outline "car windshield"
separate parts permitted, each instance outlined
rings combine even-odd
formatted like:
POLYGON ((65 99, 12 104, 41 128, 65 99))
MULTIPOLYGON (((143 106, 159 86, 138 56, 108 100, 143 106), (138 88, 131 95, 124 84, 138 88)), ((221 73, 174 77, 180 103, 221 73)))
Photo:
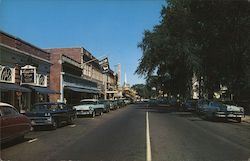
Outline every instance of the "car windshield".
POLYGON ((99 103, 107 103, 109 101, 105 100, 100 100, 99 103))
POLYGON ((36 104, 38 105, 33 105, 31 109, 32 112, 37 112, 37 111, 41 112, 48 111, 56 111, 54 110, 58 109, 58 105, 56 104, 36 104))
POLYGON ((92 104, 96 104, 96 102, 92 101, 82 101, 81 100, 80 105, 87 105, 92 104))

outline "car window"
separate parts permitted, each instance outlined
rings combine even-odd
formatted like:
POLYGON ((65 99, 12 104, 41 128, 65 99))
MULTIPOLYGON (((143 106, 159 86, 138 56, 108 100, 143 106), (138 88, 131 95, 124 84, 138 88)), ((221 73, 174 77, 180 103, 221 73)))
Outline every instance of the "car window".
POLYGON ((60 104, 58 105, 59 109, 63 110, 67 110, 69 108, 64 104, 60 104))
POLYGON ((19 114, 18 113, 15 109, 12 108, 7 106, 3 106, 2 108, 1 106, 1 112, 2 116, 15 115, 19 114))
POLYGON ((81 101, 80 104, 83 105, 92 104, 96 104, 96 102, 92 101, 81 101))
POLYGON ((58 105, 56 104, 38 104, 33 106, 32 105, 31 111, 35 112, 36 111, 54 111, 58 109, 58 105))

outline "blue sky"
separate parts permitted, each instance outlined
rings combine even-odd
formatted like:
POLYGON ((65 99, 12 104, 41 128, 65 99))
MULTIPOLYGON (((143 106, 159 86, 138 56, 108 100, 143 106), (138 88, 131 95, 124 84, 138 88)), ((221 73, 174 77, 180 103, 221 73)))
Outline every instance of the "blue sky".
POLYGON ((0 29, 14 36, 16 36, 24 40, 41 48, 70 47, 83 47, 92 53, 97 58, 106 54, 109 57, 110 65, 114 70, 114 65, 120 63, 121 65, 122 83, 124 80, 124 73, 126 70, 128 82, 131 84, 144 83, 144 79, 134 74, 140 58, 142 54, 141 50, 136 46, 142 39, 144 30, 147 29, 151 30, 153 26, 159 23, 160 19, 160 12, 162 7, 165 3, 165 0, 92 0, 7 0, 0 0, 0 29))

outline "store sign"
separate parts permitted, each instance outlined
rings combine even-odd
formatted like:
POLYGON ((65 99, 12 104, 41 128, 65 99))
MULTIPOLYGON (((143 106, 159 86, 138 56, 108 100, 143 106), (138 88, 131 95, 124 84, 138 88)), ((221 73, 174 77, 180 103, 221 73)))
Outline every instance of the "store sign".
POLYGON ((37 69, 22 69, 21 75, 22 79, 21 77, 22 81, 22 83, 28 84, 32 83, 36 83, 35 82, 36 77, 35 79, 36 71, 35 70, 37 69))
POLYGON ((0 65, 0 81, 3 82, 7 82, 14 83, 14 68, 11 68, 7 66, 4 66, 0 65))
POLYGON ((29 84, 39 86, 45 86, 46 88, 47 84, 47 75, 42 74, 38 74, 37 72, 37 68, 33 66, 29 65, 27 65, 21 68, 21 83, 24 84, 29 84))
POLYGON ((101 66, 104 73, 108 72, 109 70, 109 65, 108 58, 105 58, 99 61, 99 65, 101 66))

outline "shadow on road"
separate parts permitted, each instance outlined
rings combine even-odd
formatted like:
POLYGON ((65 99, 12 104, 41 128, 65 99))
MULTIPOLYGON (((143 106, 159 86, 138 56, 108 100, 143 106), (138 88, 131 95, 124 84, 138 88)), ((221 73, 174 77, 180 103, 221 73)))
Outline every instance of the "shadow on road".
POLYGON ((148 107, 147 108, 147 103, 145 106, 145 103, 143 107, 136 107, 136 109, 145 110, 146 110, 151 113, 166 113, 177 116, 178 117, 188 118, 189 121, 207 121, 217 123, 224 123, 233 124, 237 124, 238 122, 232 119, 219 118, 215 119, 211 119, 207 118, 204 116, 199 114, 194 111, 182 111, 180 108, 172 106, 166 105, 148 105, 148 107))
POLYGON ((33 139, 35 138, 28 138, 24 137, 26 138, 19 138, 3 143, 2 142, 0 148, 1 150, 4 149, 17 145, 28 141, 33 139))

